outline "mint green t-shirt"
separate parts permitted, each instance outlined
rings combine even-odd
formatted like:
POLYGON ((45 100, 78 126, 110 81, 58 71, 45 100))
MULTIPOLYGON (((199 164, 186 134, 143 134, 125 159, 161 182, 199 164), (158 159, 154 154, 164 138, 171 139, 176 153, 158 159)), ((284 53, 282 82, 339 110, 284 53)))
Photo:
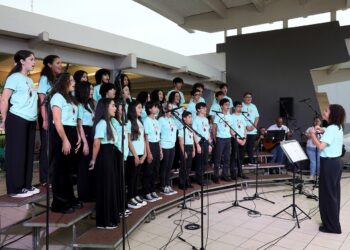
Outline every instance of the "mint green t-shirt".
POLYGON ((100 91, 101 85, 102 84, 98 84, 94 86, 93 91, 93 98, 97 103, 101 98, 100 91))
MULTIPOLYGON (((118 148, 121 153, 122 151, 122 125, 114 118, 112 118, 111 121, 114 128, 115 128, 118 135, 118 137, 114 144, 118 148)), ((128 155, 129 155, 128 138, 128 130, 127 126, 124 126, 124 160, 126 160, 128 155)))
POLYGON ((145 135, 146 133, 148 136, 148 141, 152 143, 155 143, 160 141, 160 128, 158 120, 148 117, 144 120, 145 135))
POLYGON ((88 110, 81 104, 79 104, 78 107, 78 120, 79 118, 82 122, 82 125, 85 126, 93 126, 94 112, 94 111, 88 104, 89 110, 88 110))
MULTIPOLYGON (((137 122, 139 130, 139 135, 137 139, 136 140, 132 140, 131 142, 135 150, 137 155, 144 155, 145 149, 144 132, 144 127, 142 123, 137 118, 137 122)), ((131 123, 132 122, 128 121, 127 126, 126 125, 128 133, 131 134, 131 123)), ((132 152, 130 150, 129 155, 129 156, 133 156, 132 152)))
POLYGON ((173 118, 172 117, 168 117, 162 116, 164 117, 159 118, 158 123, 159 121, 160 131, 160 143, 162 148, 166 149, 170 149, 174 147, 176 142, 177 127, 173 118))
MULTIPOLYGON (((209 140, 210 128, 208 120, 206 117, 196 116, 194 116, 193 119, 192 127, 207 140, 209 140)), ((200 139, 199 137, 198 140, 200 139)))
POLYGON ((10 89, 13 91, 10 100, 11 106, 9 112, 24 119, 28 121, 36 121, 38 114, 38 97, 37 92, 34 87, 34 84, 31 78, 22 74, 18 72, 9 76, 6 81, 4 89, 10 89))
POLYGON ((214 117, 214 122, 217 126, 216 135, 216 137, 226 139, 231 137, 230 128, 223 120, 225 120, 231 127, 232 125, 232 119, 231 114, 219 114, 214 117), (221 117, 222 119, 219 118, 221 117))
MULTIPOLYGON (((246 112, 248 113, 244 115, 253 123, 255 122, 255 119, 259 117, 259 113, 257 109, 256 105, 255 105, 251 103, 248 105, 243 102, 242 103, 242 112, 246 112)), ((257 130, 255 129, 251 131, 247 131, 247 134, 252 135, 253 135, 257 134, 257 130)), ((245 126, 251 126, 250 122, 247 119, 246 121, 247 125, 245 126)))
POLYGON ((329 125, 325 130, 325 131, 320 140, 325 143, 327 144, 325 148, 324 149, 320 151, 320 156, 323 157, 337 157, 341 156, 342 152, 343 138, 343 129, 338 129, 340 128, 336 125, 329 125))
POLYGON ((39 81, 38 92, 39 94, 43 94, 47 95, 52 89, 52 87, 47 77, 43 75, 43 76, 40 77, 39 81))
POLYGON ((246 129, 247 123, 245 118, 242 114, 236 115, 234 112, 231 116, 232 120, 232 126, 238 134, 240 137, 244 138, 245 136, 246 129))
POLYGON ((63 125, 70 126, 77 126, 78 112, 78 108, 75 104, 71 103, 68 103, 64 97, 59 93, 55 93, 51 99, 50 103, 51 109, 55 106, 61 109, 61 121, 63 125))
POLYGON ((95 133, 94 138, 97 139, 101 139, 101 144, 114 144, 118 137, 115 127, 113 127, 112 123, 110 123, 112 131, 114 138, 113 140, 108 140, 107 131, 107 124, 105 120, 100 120, 97 124, 95 129, 95 133))

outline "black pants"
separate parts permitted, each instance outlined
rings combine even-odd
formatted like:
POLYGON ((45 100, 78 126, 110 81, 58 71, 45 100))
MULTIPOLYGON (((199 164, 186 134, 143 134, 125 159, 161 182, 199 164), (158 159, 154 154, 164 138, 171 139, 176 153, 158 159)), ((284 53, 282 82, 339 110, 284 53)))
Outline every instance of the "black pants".
POLYGON ((340 207, 340 182, 342 171, 341 162, 340 157, 336 158, 322 158, 321 156, 320 160, 319 193, 319 206, 321 219, 324 227, 328 230, 335 233, 341 233, 341 228, 339 219, 340 207))
POLYGON ((177 131, 175 147, 174 159, 172 165, 172 169, 179 169, 180 167, 181 150, 178 137, 178 131, 177 131))
POLYGON ((152 154, 153 158, 153 159, 151 163, 147 163, 143 165, 143 182, 142 180, 143 186, 143 194, 145 195, 150 193, 155 192, 155 182, 158 174, 160 163, 160 153, 159 142, 155 143, 149 142, 150 150, 152 154))
MULTIPOLYGON (((39 177, 40 183, 46 183, 47 181, 48 174, 49 168, 49 162, 47 152, 47 140, 49 135, 48 134, 48 130, 43 129, 43 119, 41 115, 39 115, 38 118, 39 127, 40 131, 40 147, 39 166, 39 177)), ((49 130, 55 128, 50 124, 52 123, 48 122, 48 126, 51 126, 49 130)))
POLYGON ((92 158, 93 144, 94 137, 91 126, 83 126, 84 131, 87 141, 89 148, 89 154, 86 156, 82 154, 79 161, 78 170, 78 174, 77 187, 79 200, 87 202, 91 202, 95 200, 96 190, 96 169, 92 170, 89 170, 89 164, 92 158))
POLYGON ((193 145, 185 145, 184 149, 186 154, 187 154, 187 158, 185 158, 184 153, 183 155, 181 151, 181 164, 179 174, 179 185, 183 187, 185 187, 191 184, 189 176, 191 171, 193 158, 192 159, 193 145), (185 162, 185 167, 184 165, 185 162))
POLYGON ((78 138, 77 130, 76 126, 64 126, 64 130, 67 137, 71 145, 71 150, 68 155, 64 155, 62 151, 62 140, 58 134, 56 129, 53 129, 51 143, 52 141, 53 159, 52 165, 53 167, 52 190, 53 194, 52 209, 57 210, 64 210, 72 206, 72 205, 76 200, 73 189, 73 181, 72 174, 74 169, 78 164, 80 153, 75 154, 75 149, 78 138))
MULTIPOLYGON (((128 195, 127 195, 129 200, 137 196, 138 196, 138 182, 140 173, 141 165, 141 164, 137 166, 135 164, 135 157, 133 156, 128 156, 127 161, 126 168, 126 172, 128 191, 128 195)), ((139 155, 139 158, 143 157, 141 156, 143 155, 139 155)))
MULTIPOLYGON (((245 146, 245 151, 247 152, 248 156, 248 162, 250 163, 254 163, 254 146, 256 139, 256 134, 248 134, 245 146)), ((243 165, 243 162, 242 163, 243 165)))
POLYGON ((219 168, 222 160, 223 164, 223 167, 222 176, 228 176, 228 170, 230 161, 231 147, 231 138, 217 138, 216 141, 214 155, 215 153, 214 162, 214 175, 215 177, 219 177, 219 168))
POLYGON ((204 179, 204 174, 207 170, 208 164, 208 143, 206 142, 202 142, 201 144, 200 142, 201 150, 201 154, 198 154, 198 151, 194 159, 195 167, 196 179, 198 183, 202 183, 202 182, 204 179))
POLYGON ((28 121, 20 117, 8 112, 6 122, 5 120, 6 138, 6 148, 5 152, 6 170, 6 178, 7 194, 15 194, 20 192, 24 188, 28 189, 32 186, 33 164, 33 159, 35 140, 35 135, 36 121, 28 121))
POLYGON ((100 227, 105 227, 112 223, 117 224, 119 223, 118 206, 118 198, 117 187, 119 184, 117 181, 117 166, 116 149, 113 144, 101 144, 100 149, 96 161, 96 190, 98 195, 96 197, 96 225, 100 227))
POLYGON ((115 148, 115 154, 114 154, 117 160, 116 169, 116 180, 115 178, 116 184, 116 190, 117 198, 118 212, 121 213, 125 211, 126 206, 127 202, 125 198, 123 202, 123 191, 125 188, 125 179, 123 180, 124 177, 122 171, 123 166, 122 165, 124 162, 124 174, 127 167, 124 160, 124 157, 121 151, 116 147, 115 148))
POLYGON ((231 138, 231 148, 230 169, 231 176, 237 177, 238 176, 242 177, 242 165, 244 157, 244 146, 239 145, 236 140, 235 138, 231 138), (236 147, 237 149, 237 155, 236 153, 236 147), (237 160, 236 155, 238 158, 237 160))
POLYGON ((163 153, 163 159, 160 166, 160 183, 161 187, 170 186, 170 173, 174 159, 175 153, 175 147, 174 147, 170 149, 162 149, 163 153))

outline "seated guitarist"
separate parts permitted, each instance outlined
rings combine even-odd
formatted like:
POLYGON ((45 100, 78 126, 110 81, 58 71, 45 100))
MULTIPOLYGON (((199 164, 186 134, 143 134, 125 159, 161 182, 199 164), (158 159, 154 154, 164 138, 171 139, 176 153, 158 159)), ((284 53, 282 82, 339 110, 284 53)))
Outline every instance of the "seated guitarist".
MULTIPOLYGON (((280 145, 280 141, 275 142, 276 146, 271 150, 271 154, 273 155, 271 162, 275 163, 284 164, 286 159, 283 151, 280 145)), ((281 117, 279 117, 276 119, 276 123, 270 126, 267 130, 284 130, 285 132, 285 138, 283 139, 289 139, 292 135, 288 127, 283 124, 284 122, 283 118, 281 117)))

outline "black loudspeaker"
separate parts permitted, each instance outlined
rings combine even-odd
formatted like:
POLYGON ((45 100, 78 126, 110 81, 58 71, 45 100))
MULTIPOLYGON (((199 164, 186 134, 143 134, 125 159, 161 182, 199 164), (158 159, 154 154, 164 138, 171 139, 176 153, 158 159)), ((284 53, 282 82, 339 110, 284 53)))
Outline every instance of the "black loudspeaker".
POLYGON ((288 116, 293 117, 294 115, 294 101, 293 97, 281 97, 279 103, 280 101, 280 108, 279 106, 280 115, 281 117, 285 117, 287 116, 286 113, 288 113, 288 116))

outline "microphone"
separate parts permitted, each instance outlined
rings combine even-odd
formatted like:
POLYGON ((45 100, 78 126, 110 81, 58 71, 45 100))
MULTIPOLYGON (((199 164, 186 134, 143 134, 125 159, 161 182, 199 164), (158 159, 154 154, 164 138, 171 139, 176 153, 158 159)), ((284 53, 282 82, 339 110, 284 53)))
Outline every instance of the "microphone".
POLYGON ((168 110, 170 109, 168 109, 165 113, 172 112, 176 112, 174 111, 178 110, 182 108, 182 106, 179 106, 179 107, 168 110))
POLYGON ((304 99, 298 101, 300 102, 305 102, 311 100, 311 98, 308 98, 304 99))
POLYGON ((213 110, 211 111, 217 114, 224 114, 220 111, 215 111, 213 110))
POLYGON ((243 114, 250 114, 248 112, 242 111, 240 112, 243 114))

